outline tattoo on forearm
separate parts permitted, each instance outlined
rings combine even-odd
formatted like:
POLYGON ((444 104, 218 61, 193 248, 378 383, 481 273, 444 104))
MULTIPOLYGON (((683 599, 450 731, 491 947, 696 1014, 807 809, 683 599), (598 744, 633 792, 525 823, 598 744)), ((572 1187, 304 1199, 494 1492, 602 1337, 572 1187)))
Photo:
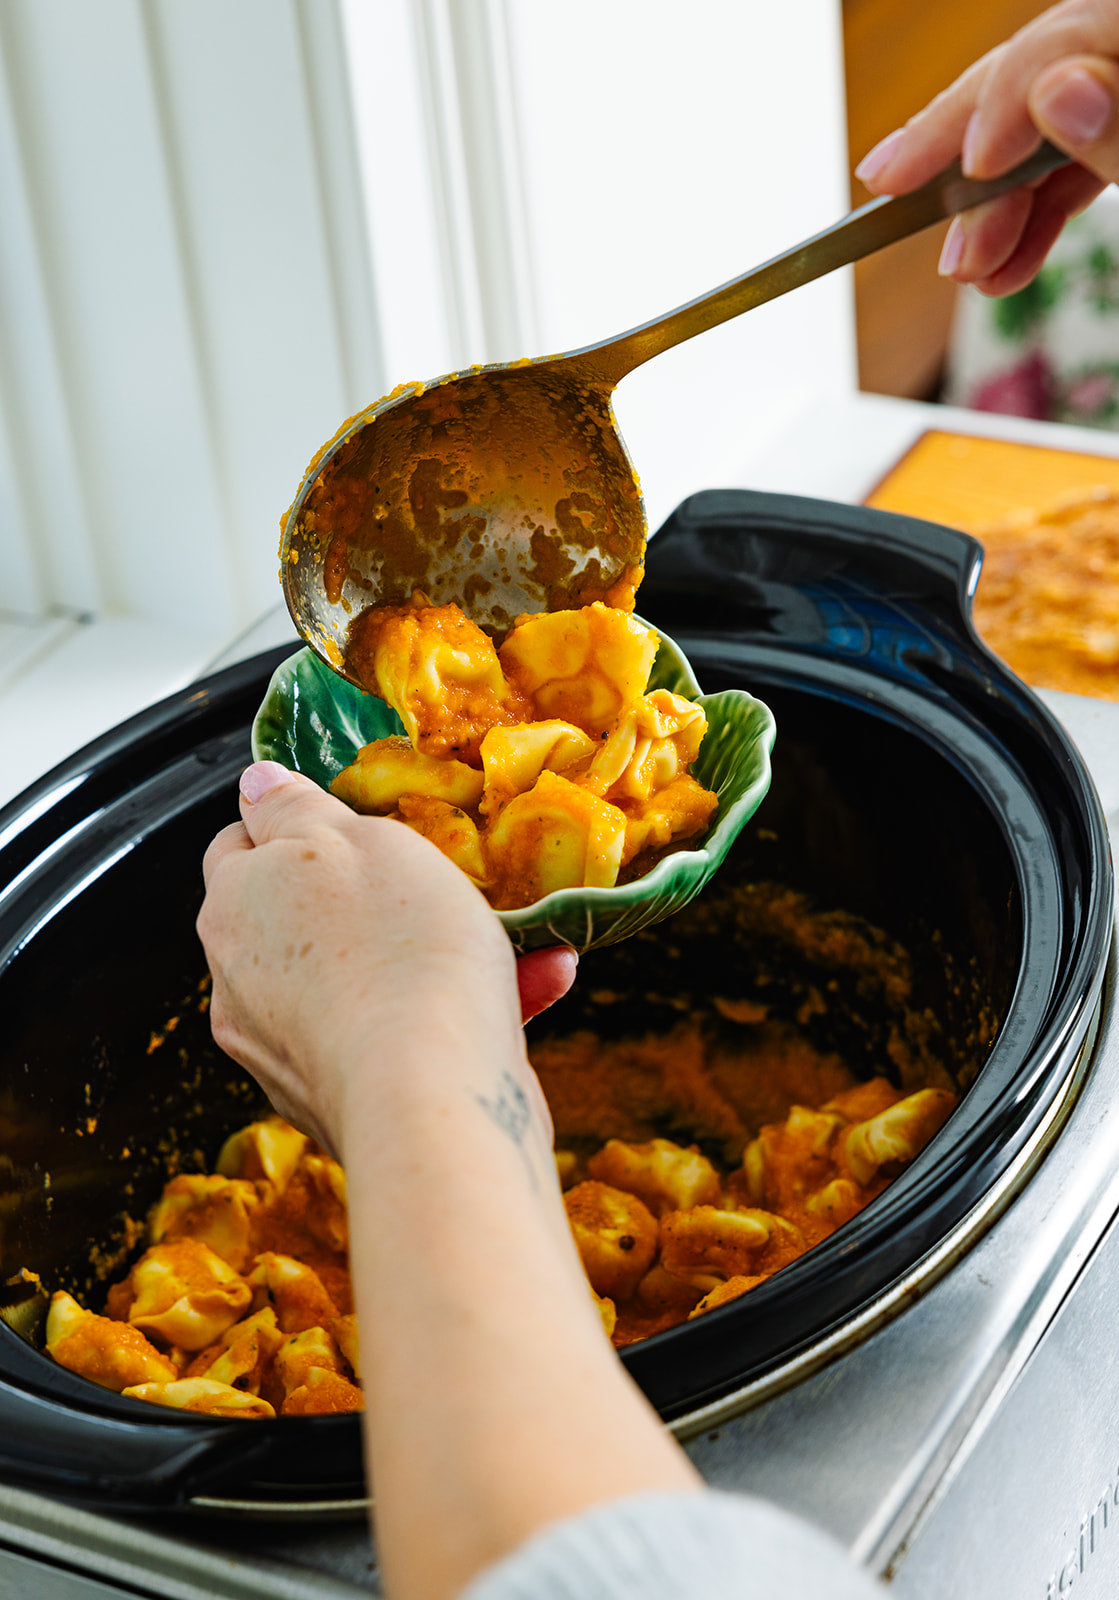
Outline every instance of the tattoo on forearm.
POLYGON ((526 1094, 508 1070, 503 1070, 498 1081, 497 1092, 493 1097, 475 1093, 474 1098, 487 1116, 522 1152, 531 1182, 536 1186, 536 1175, 525 1144, 525 1137, 531 1123, 531 1114, 526 1094))
POLYGON ((499 1080, 497 1096, 492 1098, 477 1093, 475 1099, 492 1121, 517 1145, 522 1145, 530 1120, 530 1112, 527 1098, 523 1090, 507 1070, 503 1070, 499 1080))

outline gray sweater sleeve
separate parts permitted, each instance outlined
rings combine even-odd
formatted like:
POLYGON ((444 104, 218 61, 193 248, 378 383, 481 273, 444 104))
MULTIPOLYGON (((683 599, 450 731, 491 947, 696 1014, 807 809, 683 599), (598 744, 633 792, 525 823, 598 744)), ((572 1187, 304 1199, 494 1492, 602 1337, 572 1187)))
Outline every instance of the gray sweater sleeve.
POLYGON ((693 1600, 863 1600, 882 1600, 884 1590, 836 1541, 809 1523, 761 1499, 709 1490, 637 1495, 604 1504, 545 1529, 470 1583, 460 1600, 693 1600))

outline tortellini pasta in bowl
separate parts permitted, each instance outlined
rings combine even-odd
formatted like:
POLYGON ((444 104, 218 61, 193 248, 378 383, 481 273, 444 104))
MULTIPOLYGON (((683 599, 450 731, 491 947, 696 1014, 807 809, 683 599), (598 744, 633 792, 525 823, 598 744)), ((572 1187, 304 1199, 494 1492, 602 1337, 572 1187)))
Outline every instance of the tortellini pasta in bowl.
POLYGON ((498 646, 454 605, 432 605, 417 593, 408 603, 371 610, 353 629, 347 661, 376 692, 365 693, 305 648, 280 664, 252 727, 254 759, 273 759, 312 778, 360 812, 391 817, 421 833, 459 865, 486 896, 519 952, 562 942, 581 952, 625 937, 679 909, 704 886, 768 791, 775 724, 769 708, 741 689, 704 696, 680 648, 631 613, 600 605, 521 617, 498 646))

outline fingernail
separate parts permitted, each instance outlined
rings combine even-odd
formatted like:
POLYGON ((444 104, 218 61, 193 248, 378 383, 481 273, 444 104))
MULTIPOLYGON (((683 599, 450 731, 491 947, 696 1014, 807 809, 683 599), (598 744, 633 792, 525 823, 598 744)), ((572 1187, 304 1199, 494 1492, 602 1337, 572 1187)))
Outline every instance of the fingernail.
POLYGON ((965 240, 964 232, 960 218, 956 217, 952 221, 945 238, 938 266, 938 272, 941 276, 952 277, 959 268, 963 257, 965 240))
POLYGON ((961 145, 960 165, 962 172, 966 175, 971 175, 979 131, 979 119, 978 112, 973 112, 966 125, 961 145))
POLYGON ((1061 75, 1049 90, 1043 90, 1034 96, 1034 106, 1039 115, 1061 136, 1074 146, 1094 143, 1101 136, 1111 120, 1114 110, 1113 98, 1096 76, 1082 68, 1072 68, 1061 75))
POLYGON ((869 185, 886 169, 892 160, 903 137, 904 129, 898 129, 887 136, 870 150, 855 169, 855 176, 863 183, 869 185))
POLYGON ((240 793, 247 802, 255 803, 267 792, 282 784, 298 781, 298 775, 277 762, 268 760, 255 763, 243 771, 239 784, 240 793))

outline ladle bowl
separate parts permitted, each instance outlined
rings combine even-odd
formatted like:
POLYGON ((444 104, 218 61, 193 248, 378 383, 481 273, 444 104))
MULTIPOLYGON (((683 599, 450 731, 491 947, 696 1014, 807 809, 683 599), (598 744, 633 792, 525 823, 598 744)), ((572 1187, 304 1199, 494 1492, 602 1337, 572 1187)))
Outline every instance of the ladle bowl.
POLYGON ((613 415, 611 395, 621 378, 654 355, 817 277, 1010 189, 1039 180, 1069 158, 1045 143, 1026 161, 996 180, 964 179, 957 164, 909 195, 872 201, 815 237, 682 307, 616 338, 566 354, 481 367, 402 387, 347 421, 314 459, 284 520, 280 554, 283 588, 297 631, 323 661, 356 683, 346 664, 347 632, 354 617, 373 604, 405 602, 417 588, 436 604, 455 601, 475 623, 503 635, 518 614, 604 602, 629 608, 641 575, 647 526, 640 489, 613 415))
POLYGON ((477 623, 504 634, 518 614, 609 601, 628 581, 630 601, 641 574, 646 530, 643 504, 628 454, 615 426, 610 401, 612 385, 597 375, 591 362, 576 355, 450 374, 427 385, 406 385, 349 421, 310 469, 285 523, 282 557, 284 589, 300 634, 337 669, 351 618, 370 604, 406 600, 417 587, 438 604, 453 600, 477 623))

